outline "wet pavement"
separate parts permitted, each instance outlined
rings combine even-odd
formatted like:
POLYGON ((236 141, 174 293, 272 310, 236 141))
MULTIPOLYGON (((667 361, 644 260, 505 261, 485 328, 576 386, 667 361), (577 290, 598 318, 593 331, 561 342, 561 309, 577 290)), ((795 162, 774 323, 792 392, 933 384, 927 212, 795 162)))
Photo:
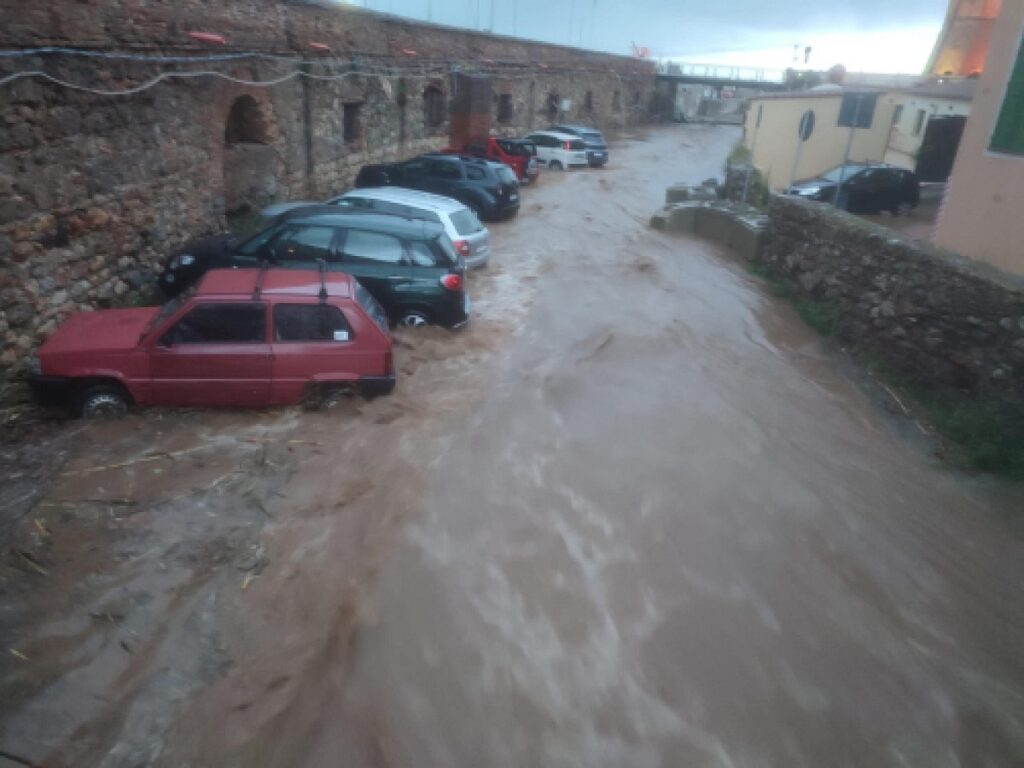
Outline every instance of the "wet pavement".
POLYGON ((1024 551, 1014 520, 1024 506, 1023 489, 953 472, 920 444, 852 378, 789 308, 770 297, 739 263, 709 243, 652 231, 645 225, 669 183, 716 176, 739 131, 727 127, 677 126, 618 143, 606 170, 545 174, 516 221, 492 227, 495 263, 470 279, 477 319, 463 332, 403 332, 399 339, 400 385, 393 396, 368 402, 349 400, 324 413, 149 413, 115 424, 92 425, 59 443, 68 460, 17 521, 16 550, 3 566, 0 748, 46 765, 474 767, 485 766, 1020 766, 1024 760, 1024 551))

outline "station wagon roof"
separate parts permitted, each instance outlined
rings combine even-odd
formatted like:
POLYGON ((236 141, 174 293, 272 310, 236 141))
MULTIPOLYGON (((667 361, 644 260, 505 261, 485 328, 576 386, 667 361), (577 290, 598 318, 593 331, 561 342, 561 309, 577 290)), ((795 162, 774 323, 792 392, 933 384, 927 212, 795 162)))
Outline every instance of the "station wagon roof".
MULTIPOLYGON (((277 296, 318 297, 321 289, 321 272, 309 270, 271 269, 255 269, 217 269, 208 271, 197 286, 196 296, 203 297, 214 296, 251 297, 258 283, 262 296, 277 296)), ((323 282, 330 297, 349 298, 354 294, 353 278, 345 273, 328 271, 323 274, 323 282)))
POLYGON ((433 240, 444 232, 439 224, 384 214, 349 210, 335 206, 318 206, 310 212, 297 211, 286 217, 289 223, 309 224, 362 229, 387 234, 391 234, 411 240, 433 240))
POLYGON ((399 187, 368 187, 351 191, 331 200, 335 203, 344 198, 364 198, 404 204, 432 211, 453 213, 466 208, 464 204, 451 198, 426 192, 399 187))

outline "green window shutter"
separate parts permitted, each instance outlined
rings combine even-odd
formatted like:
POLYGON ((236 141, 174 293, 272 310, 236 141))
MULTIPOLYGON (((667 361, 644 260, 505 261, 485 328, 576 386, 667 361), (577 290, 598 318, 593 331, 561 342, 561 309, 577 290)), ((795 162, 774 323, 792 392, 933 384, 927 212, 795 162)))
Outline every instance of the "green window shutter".
POLYGON ((990 143, 990 151, 1017 154, 1024 154, 1024 39, 1018 50, 1017 57, 1008 82, 1006 93, 990 143))

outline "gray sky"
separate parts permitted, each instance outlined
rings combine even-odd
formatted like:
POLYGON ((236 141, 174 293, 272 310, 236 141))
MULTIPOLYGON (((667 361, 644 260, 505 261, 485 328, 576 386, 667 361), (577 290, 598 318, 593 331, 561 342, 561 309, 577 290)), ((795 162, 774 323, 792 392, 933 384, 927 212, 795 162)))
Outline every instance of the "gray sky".
MULTIPOLYGON (((494 30, 498 32, 628 54, 632 42, 649 47, 656 57, 669 57, 697 63, 727 63, 783 68, 791 64, 794 44, 813 47, 810 65, 821 69, 841 62, 851 70, 883 72, 921 72, 946 10, 946 0, 711 0, 493 0, 494 30)), ((492 0, 348 0, 351 4, 411 17, 459 26, 486 28, 490 22, 492 0)))

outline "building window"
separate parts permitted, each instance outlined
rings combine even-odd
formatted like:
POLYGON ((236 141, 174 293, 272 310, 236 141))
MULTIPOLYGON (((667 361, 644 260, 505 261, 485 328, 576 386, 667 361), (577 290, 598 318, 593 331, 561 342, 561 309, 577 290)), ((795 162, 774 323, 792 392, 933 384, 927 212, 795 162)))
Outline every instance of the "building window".
POLYGON ((429 86, 424 89, 423 96, 424 119, 425 123, 428 127, 436 128, 443 124, 445 115, 444 95, 441 89, 435 86, 429 86))
POLYGON ((345 103, 343 106, 343 138, 346 143, 355 142, 362 138, 362 128, 360 115, 362 103, 345 103))
POLYGON ((920 136, 925 124, 927 116, 927 111, 922 109, 918 109, 913 131, 913 136, 920 136))
POLYGON ((508 122, 512 119, 514 111, 512 97, 510 94, 499 94, 497 104, 497 120, 500 122, 508 122))
POLYGON ((616 112, 621 111, 621 96, 619 90, 614 90, 612 98, 612 109, 616 112))
POLYGON ((897 105, 894 111, 893 120, 892 122, 893 126, 898 126, 901 120, 904 108, 904 105, 897 105))
POLYGON ((990 142, 991 151, 1015 154, 1024 154, 1024 36, 1021 42, 1003 101, 990 142))
POLYGON ((559 95, 553 92, 548 94, 546 104, 545 112, 549 120, 555 120, 559 113, 559 95))
POLYGON ((589 90, 585 92, 584 103, 584 111, 588 113, 593 113, 593 92, 589 90))

